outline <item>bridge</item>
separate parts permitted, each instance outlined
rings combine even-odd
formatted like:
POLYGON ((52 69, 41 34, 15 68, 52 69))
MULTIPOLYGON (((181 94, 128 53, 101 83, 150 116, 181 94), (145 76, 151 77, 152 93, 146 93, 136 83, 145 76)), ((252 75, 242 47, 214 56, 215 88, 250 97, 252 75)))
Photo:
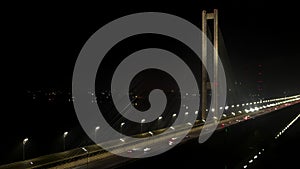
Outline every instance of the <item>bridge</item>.
MULTIPOLYGON (((114 145, 109 149, 113 152, 131 154, 133 158, 126 158, 115 155, 103 149, 97 145, 91 145, 70 150, 54 154, 52 154, 36 158, 0 166, 0 169, 27 168, 111 168, 132 161, 137 161, 134 157, 148 152, 149 151, 158 151, 151 147, 160 148, 156 145, 162 145, 167 144, 171 146, 177 141, 176 138, 182 134, 186 130, 186 126, 191 124, 187 122, 185 125, 177 126, 170 126, 175 129, 172 132, 166 133, 164 128, 139 134, 136 136, 144 138, 159 134, 161 136, 157 139, 140 142, 127 142, 125 139, 121 138, 117 140, 113 140, 109 141, 109 144, 114 145)), ((260 116, 274 112, 300 103, 300 95, 276 98, 265 100, 259 100, 256 102, 242 103, 229 105, 225 107, 220 107, 218 108, 226 110, 221 119, 215 119, 219 124, 217 130, 220 130, 225 128, 248 120, 252 120, 260 116)), ((197 120, 189 134, 182 140, 181 144, 183 144, 189 140, 197 138, 203 127, 204 122, 200 120, 197 120)), ((282 133, 280 132, 275 138, 279 137, 282 133)), ((193 112, 197 114, 199 112, 193 112)))

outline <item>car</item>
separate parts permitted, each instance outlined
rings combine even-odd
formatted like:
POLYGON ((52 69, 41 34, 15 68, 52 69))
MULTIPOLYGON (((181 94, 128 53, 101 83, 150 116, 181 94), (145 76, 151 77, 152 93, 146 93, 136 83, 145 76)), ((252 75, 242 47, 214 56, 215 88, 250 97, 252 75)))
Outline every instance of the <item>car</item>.
POLYGON ((147 152, 151 150, 151 148, 147 147, 145 149, 144 147, 144 152, 147 152))
POLYGON ((248 115, 244 117, 244 120, 246 120, 250 119, 250 116, 248 115))
POLYGON ((173 143, 177 140, 177 137, 173 137, 169 139, 168 143, 170 146, 174 144, 173 143))

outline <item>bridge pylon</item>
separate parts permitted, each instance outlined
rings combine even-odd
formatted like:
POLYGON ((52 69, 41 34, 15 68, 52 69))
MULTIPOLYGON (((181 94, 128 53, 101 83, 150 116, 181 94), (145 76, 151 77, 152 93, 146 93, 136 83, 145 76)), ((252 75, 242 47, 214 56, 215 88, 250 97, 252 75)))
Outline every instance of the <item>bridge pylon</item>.
POLYGON ((218 10, 216 9, 215 8, 213 13, 207 13, 205 9, 202 12, 202 33, 203 31, 202 38, 202 64, 203 62, 202 71, 202 95, 201 104, 202 120, 206 120, 207 114, 206 109, 208 109, 207 104, 208 96, 208 92, 206 92, 210 89, 214 90, 215 94, 216 95, 213 95, 212 101, 213 105, 211 107, 215 109, 215 111, 218 111, 218 93, 217 89, 218 75, 218 61, 219 63, 218 56, 218 48, 219 50, 218 41, 218 35, 219 31, 218 24, 218 10), (207 73, 206 69, 207 63, 207 21, 209 20, 213 20, 214 26, 213 44, 214 46, 213 67, 213 82, 212 84, 208 83, 207 78, 207 73))

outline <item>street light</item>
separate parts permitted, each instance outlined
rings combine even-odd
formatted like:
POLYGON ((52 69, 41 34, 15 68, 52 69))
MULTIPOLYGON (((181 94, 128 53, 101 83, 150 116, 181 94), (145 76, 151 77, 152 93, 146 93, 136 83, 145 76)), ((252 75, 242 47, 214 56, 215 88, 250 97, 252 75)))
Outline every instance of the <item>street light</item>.
POLYGON ((147 120, 143 119, 141 121, 141 134, 143 130, 142 129, 142 124, 147 120))
POLYGON ((174 118, 178 115, 174 113, 172 116, 172 120, 171 118, 172 122, 173 124, 173 118, 174 118))
POLYGON ((186 116, 190 113, 186 112, 185 111, 184 122, 186 122, 186 116))
POLYGON ((162 118, 162 116, 159 116, 157 122, 157 129, 159 129, 159 122, 162 118))
POLYGON ((120 131, 122 135, 122 131, 124 124, 125 126, 125 122, 122 122, 120 125, 120 131))
POLYGON ((84 147, 82 147, 82 150, 87 153, 87 168, 88 168, 89 160, 89 156, 88 152, 89 153, 87 149, 84 147))
POLYGON ((152 137, 154 134, 154 133, 150 131, 148 132, 152 137))
POLYGON ((64 132, 63 137, 63 150, 65 150, 65 139, 68 134, 68 132, 64 132))
POLYGON ((23 147, 22 145, 23 149, 22 148, 23 151, 23 160, 25 160, 25 145, 28 141, 30 139, 26 138, 23 140, 23 147))
MULTIPOLYGON (((152 136, 150 137, 154 136, 154 133, 152 131, 147 132, 152 136)), ((154 141, 155 140, 152 140, 152 145, 154 141)), ((150 138, 149 138, 150 140, 152 139, 150 138)))
POLYGON ((97 132, 100 128, 100 126, 96 126, 95 128, 94 137, 95 135, 95 140, 94 140, 97 145, 97 132))

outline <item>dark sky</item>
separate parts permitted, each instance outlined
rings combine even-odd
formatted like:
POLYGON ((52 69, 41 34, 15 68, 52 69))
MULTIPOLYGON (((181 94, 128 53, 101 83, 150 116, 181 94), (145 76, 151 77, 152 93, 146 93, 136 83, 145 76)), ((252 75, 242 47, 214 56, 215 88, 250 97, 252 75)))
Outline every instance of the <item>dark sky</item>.
POLYGON ((179 2, 139 1, 123 2, 113 1, 96 4, 83 3, 67 4, 50 3, 9 5, 4 13, 5 21, 4 28, 7 29, 4 33, 7 37, 4 50, 9 50, 3 57, 6 61, 5 66, 9 66, 10 71, 5 75, 11 83, 22 82, 22 89, 51 87, 58 88, 70 88, 73 67, 79 52, 87 39, 102 26, 112 20, 125 15, 138 12, 153 11, 171 13, 186 19, 200 27, 201 21, 201 13, 203 9, 211 10, 215 8, 219 8, 220 26, 228 53, 228 57, 236 79, 241 80, 246 77, 254 78, 257 65, 262 63, 266 89, 290 89, 295 91, 299 84, 297 66, 299 62, 298 40, 300 36, 298 22, 298 12, 295 8, 295 3, 284 1, 280 2, 255 0, 240 1, 236 0, 222 1, 185 1, 179 2))

